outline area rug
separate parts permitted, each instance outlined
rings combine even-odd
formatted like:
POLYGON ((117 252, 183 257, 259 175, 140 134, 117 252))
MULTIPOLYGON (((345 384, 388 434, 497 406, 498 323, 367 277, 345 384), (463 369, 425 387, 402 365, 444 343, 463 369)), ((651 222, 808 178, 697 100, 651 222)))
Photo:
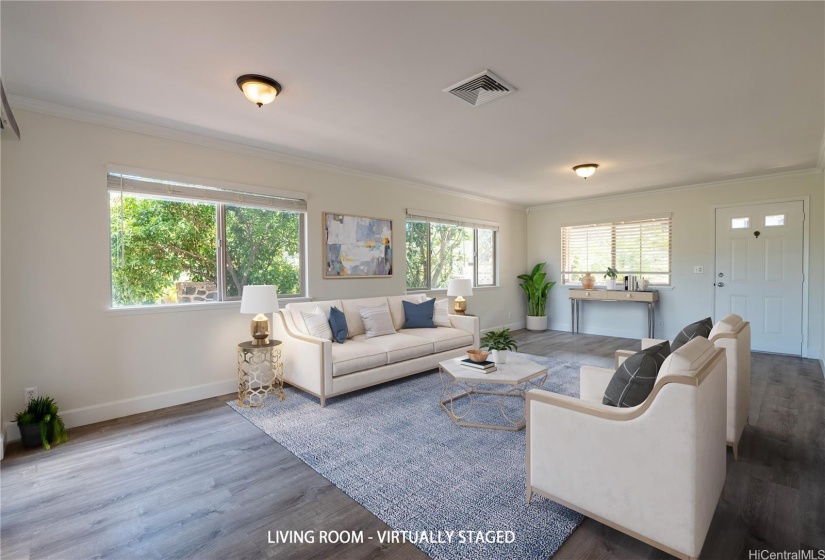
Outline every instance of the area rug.
MULTIPOLYGON (((478 559, 545 559, 553 555, 583 519, 581 515, 537 495, 528 506, 525 502, 525 432, 460 427, 453 424, 439 405, 441 385, 437 370, 327 400, 327 406, 321 409, 318 399, 289 387, 284 402, 270 397, 262 408, 242 409, 233 402, 227 404, 395 530, 405 532, 407 539, 435 560, 478 559), (514 542, 489 543, 490 538, 514 542)), ((578 397, 579 365, 549 358, 519 354, 549 367, 545 390, 578 397)))

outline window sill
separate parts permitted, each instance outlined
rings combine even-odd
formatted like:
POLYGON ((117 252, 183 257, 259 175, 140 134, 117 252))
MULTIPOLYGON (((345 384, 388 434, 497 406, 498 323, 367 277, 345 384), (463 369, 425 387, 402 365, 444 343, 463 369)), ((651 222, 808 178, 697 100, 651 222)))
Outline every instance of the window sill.
MULTIPOLYGON (((214 302, 174 304, 145 306, 117 307, 110 307, 105 310, 106 315, 119 316, 137 315, 165 313, 173 313, 193 311, 206 311, 211 310, 215 311, 225 309, 240 308, 241 299, 237 300, 214 302)), ((285 297, 278 300, 281 308, 289 303, 308 302, 312 299, 305 297, 285 297)))
MULTIPOLYGON (((675 289, 675 286, 650 286, 648 291, 671 291, 675 289)), ((579 284, 561 285, 559 286, 562 288, 579 290, 584 288, 579 284)), ((605 286, 596 285, 593 289, 596 290, 606 290, 605 286)), ((614 291, 626 291, 621 289, 613 290, 614 291)))
MULTIPOLYGON (((440 289, 407 289, 405 294, 418 294, 423 293, 446 294, 448 290, 445 288, 440 289)), ((490 286, 474 287, 473 292, 480 291, 498 290, 501 287, 497 285, 495 286, 490 286)), ((471 295, 466 297, 472 297, 471 295)))

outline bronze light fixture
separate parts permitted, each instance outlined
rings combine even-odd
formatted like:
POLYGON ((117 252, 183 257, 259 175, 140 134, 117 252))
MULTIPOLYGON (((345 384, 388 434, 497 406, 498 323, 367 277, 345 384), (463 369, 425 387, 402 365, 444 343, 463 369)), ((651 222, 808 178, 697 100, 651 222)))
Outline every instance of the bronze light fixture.
POLYGON ((584 164, 578 165, 573 168, 577 175, 585 179, 585 180, 593 174, 599 166, 598 164, 594 163, 588 163, 584 164))
POLYGON ((243 92, 246 97, 260 108, 265 104, 272 103, 282 90, 281 85, 276 81, 266 76, 251 74, 246 74, 237 78, 236 82, 238 86, 243 92))

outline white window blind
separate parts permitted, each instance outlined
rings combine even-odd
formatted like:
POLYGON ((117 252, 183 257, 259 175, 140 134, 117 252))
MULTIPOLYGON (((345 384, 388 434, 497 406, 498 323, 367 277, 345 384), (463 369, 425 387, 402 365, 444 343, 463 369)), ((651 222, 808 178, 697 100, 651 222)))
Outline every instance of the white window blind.
POLYGON ((305 212, 307 207, 305 200, 241 192, 241 191, 184 183, 180 182, 146 178, 123 173, 109 172, 107 178, 107 186, 110 191, 192 200, 218 202, 234 205, 291 211, 305 212))
POLYGON ((498 223, 458 217, 419 210, 407 209, 407 221, 426 222, 451 225, 476 229, 485 229, 494 231, 498 231, 499 227, 498 223))
POLYGON ((583 275, 589 272, 595 276, 598 282, 602 282, 607 266, 617 269, 619 276, 634 274, 647 278, 652 285, 669 285, 671 270, 671 216, 572 226, 561 227, 562 247, 562 279, 565 284, 578 283, 583 275))

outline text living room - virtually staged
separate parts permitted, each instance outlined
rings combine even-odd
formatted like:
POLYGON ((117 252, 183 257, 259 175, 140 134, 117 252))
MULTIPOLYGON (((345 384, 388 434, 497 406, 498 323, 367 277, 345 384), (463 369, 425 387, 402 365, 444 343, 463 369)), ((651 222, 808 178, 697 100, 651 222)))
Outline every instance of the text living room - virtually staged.
POLYGON ((825 2, 268 2, 1 2, 0 383, 0 559, 315 559, 825 559, 825 2))

